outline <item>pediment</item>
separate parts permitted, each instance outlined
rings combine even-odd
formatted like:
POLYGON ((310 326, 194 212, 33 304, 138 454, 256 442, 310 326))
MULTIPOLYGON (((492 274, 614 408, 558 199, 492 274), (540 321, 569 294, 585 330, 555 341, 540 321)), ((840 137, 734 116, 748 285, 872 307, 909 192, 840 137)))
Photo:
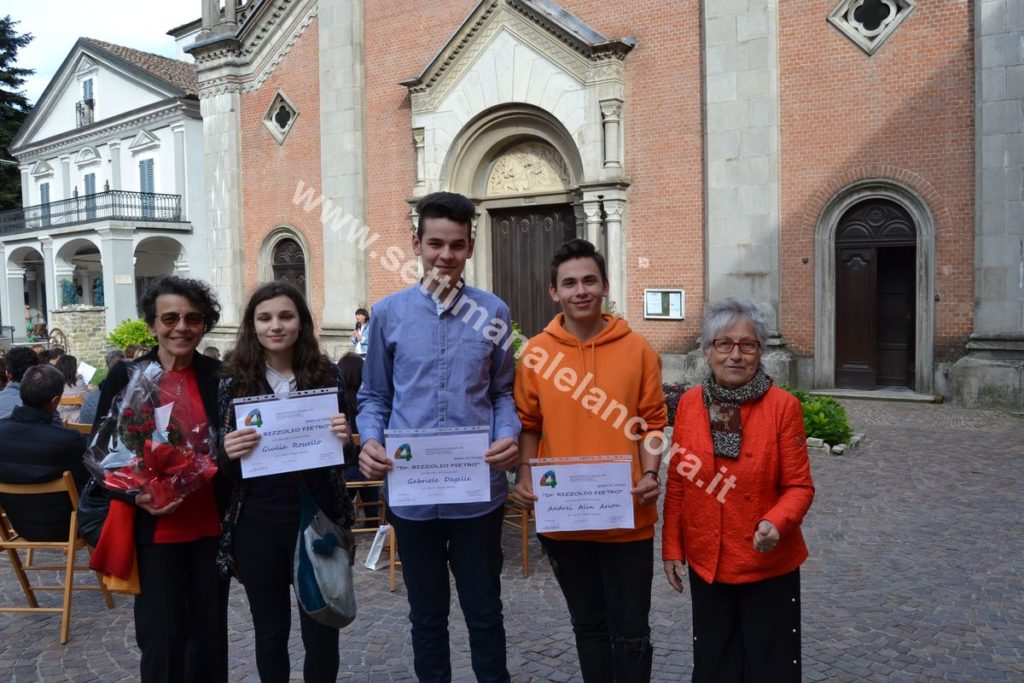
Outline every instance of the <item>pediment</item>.
POLYGON ((402 84, 409 88, 414 111, 431 111, 447 96, 487 49, 502 35, 511 36, 516 44, 521 44, 544 57, 581 84, 589 84, 608 78, 621 79, 622 61, 635 44, 633 38, 609 39, 550 0, 482 0, 418 77, 405 80, 402 84))
POLYGON ((54 174, 52 166, 43 160, 35 162, 30 172, 31 176, 35 178, 43 177, 54 174))
POLYGON ((100 162, 101 158, 98 152, 95 148, 90 146, 91 147, 85 147, 79 151, 76 157, 76 165, 80 167, 100 162))
POLYGON ((158 138, 146 130, 140 130, 128 145, 128 149, 133 153, 135 153, 160 146, 160 142, 158 138))
POLYGON ((83 53, 78 62, 75 72, 77 76, 87 76, 95 73, 98 69, 98 64, 83 53))

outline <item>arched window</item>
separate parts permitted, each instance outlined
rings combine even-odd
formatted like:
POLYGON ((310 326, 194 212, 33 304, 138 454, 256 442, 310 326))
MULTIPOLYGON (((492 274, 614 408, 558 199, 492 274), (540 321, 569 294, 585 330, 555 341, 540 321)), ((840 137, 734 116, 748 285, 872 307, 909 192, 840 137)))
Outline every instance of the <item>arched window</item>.
POLYGON ((306 292, 306 272, 305 255, 300 245, 296 240, 289 238, 280 239, 274 246, 272 260, 273 279, 289 282, 297 287, 302 292, 306 292))

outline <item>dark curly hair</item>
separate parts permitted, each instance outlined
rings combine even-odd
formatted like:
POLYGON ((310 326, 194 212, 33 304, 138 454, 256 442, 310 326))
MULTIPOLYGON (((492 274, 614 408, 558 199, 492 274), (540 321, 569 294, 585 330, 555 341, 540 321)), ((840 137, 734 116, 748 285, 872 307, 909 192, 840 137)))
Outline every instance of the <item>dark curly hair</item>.
POLYGON ((233 351, 222 366, 220 375, 233 379, 233 395, 237 397, 265 394, 266 359, 264 350, 257 337, 254 324, 256 307, 261 303, 285 295, 294 303, 300 322, 300 331, 293 349, 292 367, 298 390, 333 387, 338 386, 338 380, 330 360, 321 353, 312 315, 302 293, 292 285, 283 281, 276 281, 260 285, 251 296, 244 312, 233 351))
POLYGON ((152 328, 156 318, 156 302, 158 297, 162 295, 178 295, 187 299, 204 315, 204 334, 210 331, 218 323, 220 316, 220 306, 208 283, 200 280, 181 278, 174 276, 166 276, 157 280, 146 290, 141 299, 140 304, 145 322, 152 328))

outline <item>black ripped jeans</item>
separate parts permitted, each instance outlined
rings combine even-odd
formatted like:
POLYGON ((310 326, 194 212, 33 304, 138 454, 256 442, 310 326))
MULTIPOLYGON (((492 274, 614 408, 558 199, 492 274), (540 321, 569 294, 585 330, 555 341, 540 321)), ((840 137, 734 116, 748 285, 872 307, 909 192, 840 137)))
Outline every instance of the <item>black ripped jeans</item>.
POLYGON ((579 541, 558 541, 540 536, 568 606, 575 636, 582 677, 585 683, 646 683, 650 681, 652 662, 649 620, 653 571, 653 539, 623 543, 579 541))

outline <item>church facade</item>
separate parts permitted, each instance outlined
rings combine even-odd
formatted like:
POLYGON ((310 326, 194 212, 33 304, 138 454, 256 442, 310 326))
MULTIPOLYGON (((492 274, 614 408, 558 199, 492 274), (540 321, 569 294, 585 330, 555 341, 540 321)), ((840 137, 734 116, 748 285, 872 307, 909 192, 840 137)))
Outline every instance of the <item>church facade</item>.
POLYGON ((202 0, 203 19, 170 32, 196 61, 202 119, 211 277, 225 305, 224 334, 232 333, 247 292, 267 278, 288 278, 306 290, 329 348, 343 350, 355 311, 416 279, 411 243, 415 200, 433 190, 461 191, 477 203, 476 248, 466 280, 505 297, 525 334, 538 332, 554 311, 545 290, 550 252, 567 237, 582 236, 596 243, 609 261, 610 306, 662 352, 668 379, 693 379, 701 369, 695 343, 704 302, 730 295, 756 301, 769 313, 771 334, 765 360, 779 383, 817 388, 904 387, 920 394, 946 395, 969 405, 1024 409, 1024 189, 1022 13, 1018 3, 893 0, 737 0, 677 3, 526 0, 254 0, 238 5, 202 0))

